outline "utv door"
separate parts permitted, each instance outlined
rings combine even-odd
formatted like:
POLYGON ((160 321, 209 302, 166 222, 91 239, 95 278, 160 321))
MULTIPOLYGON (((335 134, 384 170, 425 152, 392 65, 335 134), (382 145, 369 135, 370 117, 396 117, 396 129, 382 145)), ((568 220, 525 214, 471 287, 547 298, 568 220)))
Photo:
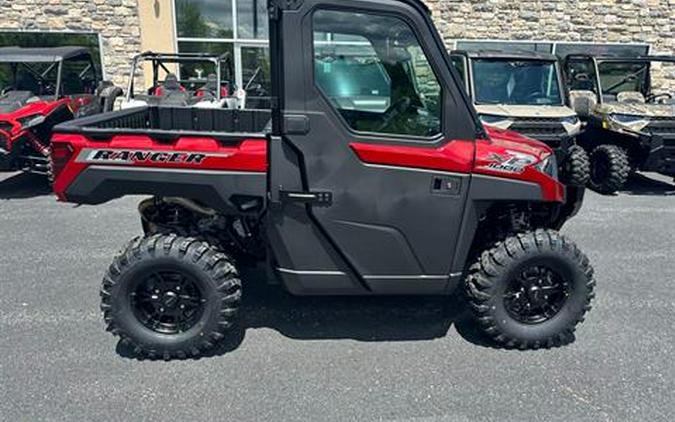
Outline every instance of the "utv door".
POLYGON ((306 1, 282 2, 284 9, 272 14, 272 67, 281 110, 270 145, 270 234, 274 263, 285 284, 296 294, 442 293, 459 274, 452 274, 452 265, 469 184, 477 129, 474 114, 451 71, 449 59, 424 7, 414 1, 306 1))

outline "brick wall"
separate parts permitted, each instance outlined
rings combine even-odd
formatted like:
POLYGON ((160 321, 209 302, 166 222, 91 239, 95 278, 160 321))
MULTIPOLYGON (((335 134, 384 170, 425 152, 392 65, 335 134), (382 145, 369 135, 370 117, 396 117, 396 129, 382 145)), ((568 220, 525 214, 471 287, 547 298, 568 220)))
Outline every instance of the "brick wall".
POLYGON ((0 0, 0 30, 38 30, 95 32, 100 33, 103 47, 102 56, 107 78, 120 86, 126 83, 130 65, 130 58, 141 50, 141 46, 137 0, 0 0))
MULTIPOLYGON (((452 41, 458 39, 474 39, 537 40, 587 42, 627 42, 652 44, 652 53, 675 54, 675 0, 546 0, 542 1, 480 0, 424 0, 432 10, 437 27, 450 48, 452 41)), ((675 66, 669 66, 666 84, 675 89, 675 66)), ((655 75, 656 80, 661 75, 655 75)))

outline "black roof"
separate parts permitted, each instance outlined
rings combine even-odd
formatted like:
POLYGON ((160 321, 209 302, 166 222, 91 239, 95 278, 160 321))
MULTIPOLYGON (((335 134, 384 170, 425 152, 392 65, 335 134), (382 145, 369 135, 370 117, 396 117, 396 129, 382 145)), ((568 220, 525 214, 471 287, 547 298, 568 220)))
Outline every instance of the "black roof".
POLYGON ((26 48, 13 46, 15 47, 0 47, 0 62, 8 63, 9 62, 45 62, 47 63, 60 61, 86 54, 90 54, 90 50, 84 47, 69 46, 45 48, 26 48))
POLYGON ((557 61, 558 57, 553 54, 547 53, 523 50, 508 51, 498 50, 490 50, 487 49, 483 50, 455 50, 450 53, 453 54, 457 54, 466 56, 470 58, 489 59, 506 59, 529 60, 557 61))

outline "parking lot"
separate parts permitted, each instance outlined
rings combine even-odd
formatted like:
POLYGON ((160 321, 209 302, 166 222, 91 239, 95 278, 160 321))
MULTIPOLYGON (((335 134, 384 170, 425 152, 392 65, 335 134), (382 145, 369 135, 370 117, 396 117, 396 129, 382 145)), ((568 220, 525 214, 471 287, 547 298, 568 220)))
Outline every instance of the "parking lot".
POLYGON ((563 230, 586 251, 595 267, 598 284, 595 307, 577 332, 577 342, 559 349, 523 352, 495 349, 474 331, 459 298, 293 298, 276 288, 263 286, 265 273, 245 273, 245 305, 241 331, 213 356, 192 361, 137 361, 105 331, 98 312, 100 279, 116 250, 141 230, 136 210, 137 198, 126 198, 96 207, 58 204, 38 177, 13 173, 0 176, 0 421, 47 419, 62 420, 321 420, 514 420, 665 421, 675 415, 675 340, 675 186, 667 179, 652 175, 633 178, 625 191, 612 198, 589 193, 582 211, 563 230))

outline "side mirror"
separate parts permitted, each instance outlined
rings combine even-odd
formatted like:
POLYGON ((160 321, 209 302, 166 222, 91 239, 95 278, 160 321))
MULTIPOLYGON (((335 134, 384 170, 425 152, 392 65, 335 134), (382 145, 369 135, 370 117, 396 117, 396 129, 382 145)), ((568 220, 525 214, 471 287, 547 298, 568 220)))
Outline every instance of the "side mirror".
POLYGON ((580 118, 587 118, 591 113, 597 104, 597 97, 595 93, 591 91, 583 90, 571 90, 569 94, 570 102, 571 106, 580 118))

